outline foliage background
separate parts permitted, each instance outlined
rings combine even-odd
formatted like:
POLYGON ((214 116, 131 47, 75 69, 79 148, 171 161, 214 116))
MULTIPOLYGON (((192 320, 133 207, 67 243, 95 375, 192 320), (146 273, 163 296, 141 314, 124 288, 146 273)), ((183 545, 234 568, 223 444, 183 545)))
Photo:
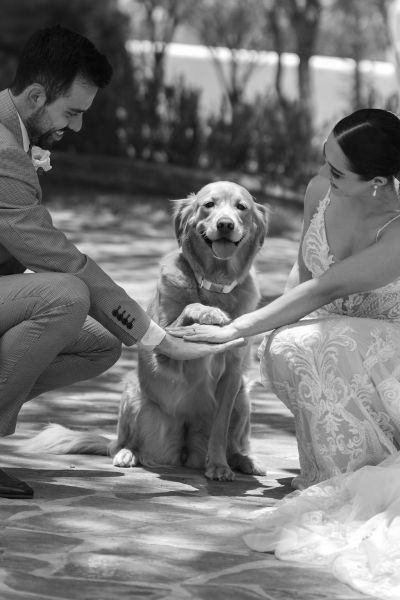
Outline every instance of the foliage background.
MULTIPOLYGON (((384 106, 378 95, 364 84, 359 64, 363 58, 385 60, 393 50, 393 40, 390 35, 389 12, 394 0, 217 0, 36 0, 0 0, 0 84, 3 89, 11 83, 19 51, 24 42, 35 29, 58 22, 89 37, 109 58, 114 68, 114 77, 109 87, 99 93, 92 108, 85 116, 84 134, 67 136, 57 147, 58 160, 68 167, 72 181, 77 181, 75 170, 84 157, 114 157, 121 161, 98 162, 92 173, 110 169, 110 186, 120 185, 128 191, 135 183, 135 175, 142 166, 153 180, 153 189, 159 179, 161 193, 167 167, 172 179, 182 180, 186 168, 188 180, 193 172, 203 172, 204 179, 248 175, 259 188, 265 182, 278 186, 286 192, 302 192, 310 176, 318 169, 320 157, 320 135, 313 122, 313 98, 309 62, 314 54, 349 57, 354 60, 353 88, 348 99, 348 111, 369 105, 398 110, 397 96, 384 106), (165 61, 169 44, 175 40, 204 44, 208 48, 224 92, 219 111, 206 117, 199 110, 201 90, 190 88, 183 79, 171 85, 165 82, 165 61), (245 99, 245 91, 257 60, 240 69, 240 48, 252 50, 274 50, 280 59, 284 52, 295 52, 299 57, 297 99, 288 99, 282 90, 282 66, 279 59, 273 85, 251 102, 245 99), (151 40, 151 52, 133 56, 127 52, 127 41, 132 40, 151 40), (216 50, 217 46, 227 47, 231 58, 229 70, 223 69, 216 50)), ((62 175, 59 169, 52 174, 52 184, 62 175)), ((108 184, 103 176, 102 185, 108 184)))

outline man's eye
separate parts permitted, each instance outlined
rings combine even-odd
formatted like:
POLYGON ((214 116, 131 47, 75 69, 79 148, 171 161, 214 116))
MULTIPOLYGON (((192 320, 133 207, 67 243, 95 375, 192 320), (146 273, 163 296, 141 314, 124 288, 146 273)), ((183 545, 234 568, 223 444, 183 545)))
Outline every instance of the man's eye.
POLYGON ((331 170, 331 173, 332 177, 336 179, 340 177, 340 174, 336 173, 335 171, 331 170))

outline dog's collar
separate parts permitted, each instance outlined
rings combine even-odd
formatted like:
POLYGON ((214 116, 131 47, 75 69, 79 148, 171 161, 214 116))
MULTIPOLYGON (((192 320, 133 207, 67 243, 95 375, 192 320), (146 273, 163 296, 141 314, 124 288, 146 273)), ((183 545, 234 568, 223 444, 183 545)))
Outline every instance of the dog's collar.
POLYGON ((203 288, 209 291, 226 294, 231 292, 238 284, 239 282, 238 280, 234 280, 232 283, 224 285, 215 283, 207 280, 202 276, 196 273, 195 274, 196 279, 200 288, 203 288))

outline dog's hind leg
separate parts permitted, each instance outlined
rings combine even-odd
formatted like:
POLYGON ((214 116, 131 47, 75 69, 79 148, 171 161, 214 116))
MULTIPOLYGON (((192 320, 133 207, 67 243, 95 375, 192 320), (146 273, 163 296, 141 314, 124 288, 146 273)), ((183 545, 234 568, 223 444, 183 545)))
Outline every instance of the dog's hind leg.
POLYGON ((137 419, 137 429, 139 433, 138 444, 138 460, 140 464, 150 467, 169 466, 181 466, 185 453, 185 428, 183 419, 176 416, 165 413, 158 405, 148 400, 141 408, 140 412, 137 419))
POLYGON ((204 420, 199 419, 196 423, 192 422, 187 425, 186 441, 187 455, 184 465, 189 468, 204 469, 206 464, 207 449, 209 433, 211 428, 211 423, 204 420))
POLYGON ((118 422, 117 438, 110 451, 114 466, 123 467, 137 466, 139 464, 150 467, 166 465, 172 465, 176 466, 181 464, 182 449, 184 445, 184 422, 173 415, 169 415, 162 411, 158 405, 150 400, 145 392, 141 391, 138 385, 128 382, 121 397, 118 422))
POLYGON ((110 445, 110 453, 113 458, 113 466, 124 467, 136 466, 137 462, 135 451, 137 447, 137 427, 136 423, 141 404, 141 399, 139 386, 134 384, 132 381, 127 381, 121 398, 119 410, 117 432, 117 440, 110 445))

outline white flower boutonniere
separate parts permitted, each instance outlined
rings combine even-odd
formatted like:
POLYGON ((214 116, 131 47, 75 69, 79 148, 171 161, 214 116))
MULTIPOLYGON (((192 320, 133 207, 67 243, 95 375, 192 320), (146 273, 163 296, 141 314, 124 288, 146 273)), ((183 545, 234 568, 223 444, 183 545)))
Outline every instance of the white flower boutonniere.
POLYGON ((49 171, 52 167, 50 163, 50 151, 45 150, 38 146, 31 146, 31 156, 33 165, 36 171, 40 170, 45 171, 49 171))

